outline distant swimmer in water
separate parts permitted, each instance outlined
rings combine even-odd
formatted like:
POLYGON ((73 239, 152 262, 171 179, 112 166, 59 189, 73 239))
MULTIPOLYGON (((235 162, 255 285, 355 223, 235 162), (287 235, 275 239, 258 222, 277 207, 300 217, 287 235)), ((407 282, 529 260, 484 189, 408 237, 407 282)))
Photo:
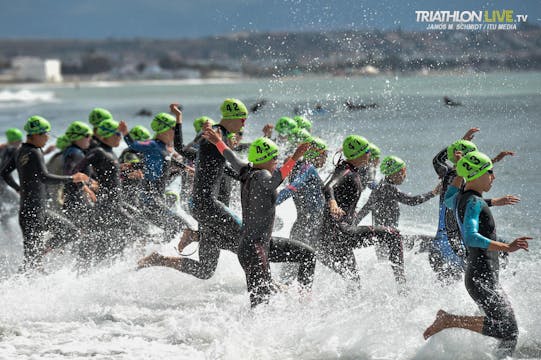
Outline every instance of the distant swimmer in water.
POLYGON ((528 241, 531 237, 518 237, 509 244, 498 241, 494 219, 487 203, 482 197, 484 193, 490 190, 495 179, 493 172, 493 163, 487 155, 477 151, 472 151, 463 157, 459 151, 454 154, 459 159, 457 165, 457 176, 447 191, 445 197, 447 206, 454 210, 468 252, 466 264, 465 283, 468 293, 485 314, 481 316, 462 316, 451 314, 439 309, 434 321, 425 331, 422 336, 426 339, 447 328, 459 328, 471 330, 501 340, 496 355, 500 358, 512 356, 517 344, 518 334, 518 328, 513 309, 504 291, 499 282, 499 252, 513 252, 521 249, 528 250, 528 241), (462 178, 467 182, 463 190, 459 190, 458 186, 462 183, 462 178))
POLYGON ((139 110, 135 115, 138 116, 152 116, 152 112, 149 110, 145 108, 143 108, 139 110))
POLYGON ((378 107, 379 106, 375 103, 365 104, 356 104, 351 100, 349 99, 345 101, 344 106, 345 106, 347 110, 351 111, 360 110, 373 109, 378 107))
POLYGON ((450 107, 453 106, 462 106, 462 104, 460 102, 452 100, 448 96, 444 96, 443 99, 443 101, 445 105, 450 107))
POLYGON ((250 109, 251 112, 254 113, 260 110, 261 110, 261 108, 267 104, 267 100, 263 99, 262 99, 251 106, 250 109))

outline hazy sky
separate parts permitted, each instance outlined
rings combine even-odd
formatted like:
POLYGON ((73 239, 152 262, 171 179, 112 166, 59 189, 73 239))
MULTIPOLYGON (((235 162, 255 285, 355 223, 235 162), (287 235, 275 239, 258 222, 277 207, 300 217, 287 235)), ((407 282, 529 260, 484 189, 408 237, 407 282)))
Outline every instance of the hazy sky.
POLYGON ((88 38, 131 38, 135 37, 168 38, 197 37, 244 31, 296 31, 346 29, 390 29, 400 27, 404 29, 423 29, 421 25, 415 23, 415 10, 492 10, 511 9, 517 14, 527 14, 529 24, 541 25, 541 0, 500 0, 490 1, 468 0, 420 0, 416 1, 390 0, 338 0, 332 1, 308 0, 198 0, 194 1, 174 0, 0 0, 0 37, 88 38))

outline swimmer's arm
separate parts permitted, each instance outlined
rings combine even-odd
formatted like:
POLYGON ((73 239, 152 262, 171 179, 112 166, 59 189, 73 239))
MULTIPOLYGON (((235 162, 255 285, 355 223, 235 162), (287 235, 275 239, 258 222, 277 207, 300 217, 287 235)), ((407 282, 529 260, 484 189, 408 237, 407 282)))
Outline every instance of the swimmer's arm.
POLYGON ((8 185, 18 192, 20 191, 20 187, 14 179, 12 175, 12 173, 16 168, 16 166, 15 155, 14 155, 10 157, 9 161, 4 164, 2 168, 0 173, 7 185, 8 185))
POLYGON ((413 206, 421 204, 429 200, 435 196, 436 195, 433 191, 431 192, 427 192, 427 193, 414 196, 408 194, 403 192, 396 187, 395 186, 396 196, 397 200, 401 203, 411 206, 413 206))
POLYGON ((354 224, 358 225, 367 214, 372 211, 376 196, 375 195, 376 191, 373 191, 370 195, 368 199, 366 204, 362 207, 356 215, 353 224, 354 224))
POLYGON ((220 141, 215 144, 218 150, 230 164, 232 169, 238 173, 240 173, 241 169, 249 165, 249 163, 241 160, 221 139, 220 141))
POLYGON ((438 177, 443 178, 451 169, 452 171, 452 166, 449 165, 447 157, 447 148, 445 148, 439 152, 433 159, 433 165, 434 169, 438 176, 438 177))
POLYGON ((146 152, 150 151, 151 148, 152 150, 152 143, 150 140, 142 141, 135 141, 130 138, 129 135, 124 135, 124 139, 129 148, 138 152, 146 152))
POLYGON ((455 207, 456 198, 458 194, 459 190, 459 188, 455 186, 451 185, 447 188, 447 190, 445 194, 444 202, 447 208, 453 210, 455 207))
POLYGON ((493 242, 497 246, 502 243, 492 241, 479 233, 479 215, 480 215, 483 203, 480 199, 473 197, 468 200, 466 206, 466 210, 464 216, 463 231, 464 229, 464 241, 467 246, 480 248, 494 250, 489 247, 493 242))

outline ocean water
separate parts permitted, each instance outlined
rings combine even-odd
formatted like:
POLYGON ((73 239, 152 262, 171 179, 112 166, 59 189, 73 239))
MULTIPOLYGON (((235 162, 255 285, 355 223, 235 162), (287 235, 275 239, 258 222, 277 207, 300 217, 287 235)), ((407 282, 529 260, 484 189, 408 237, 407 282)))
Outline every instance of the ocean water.
MULTIPOLYGON (((234 254, 223 251, 215 277, 205 282, 165 267, 134 271, 137 259, 153 250, 174 256, 173 244, 139 246, 128 249, 122 259, 79 276, 73 270, 73 258, 68 251, 49 255, 46 265, 49 275, 27 277, 16 273, 22 258, 21 236, 15 217, 0 232, 0 359, 334 359, 491 359, 496 340, 463 330, 446 330, 425 341, 421 336, 440 308, 459 314, 479 314, 461 281, 442 288, 428 264, 427 254, 409 250, 404 257, 410 293, 405 297, 398 296, 389 264, 377 261, 372 247, 356 251, 363 288, 353 292, 340 277, 318 264, 311 297, 301 299, 294 285, 274 298, 269 305, 250 311, 241 267, 234 254)), ((520 329, 519 346, 514 358, 541 358, 541 283, 539 229, 541 195, 538 189, 540 144, 541 73, 465 74, 456 75, 408 76, 382 76, 366 78, 321 78, 194 82, 90 83, 55 85, 12 85, 0 87, 0 129, 22 125, 29 115, 39 114, 51 120, 54 135, 60 135, 70 121, 85 120, 92 107, 107 107, 117 119, 148 126, 151 118, 134 116, 143 107, 155 113, 168 110, 169 102, 183 103, 186 140, 195 135, 190 121, 203 114, 218 120, 220 103, 227 97, 237 97, 250 104, 265 98, 269 103, 247 120, 246 137, 249 141, 260 135, 263 125, 293 113, 295 106, 307 112, 314 125, 313 133, 327 140, 334 151, 346 135, 353 133, 364 136, 382 148, 382 155, 398 155, 407 162, 408 177, 400 189, 413 193, 427 192, 438 182, 430 161, 437 152, 463 135, 469 127, 481 127, 475 141, 481 150, 493 156, 503 149, 517 152, 495 166, 496 180, 489 196, 520 195, 519 205, 493 208, 499 235, 507 239, 528 235, 533 237, 529 252, 511 253, 509 267, 501 271, 501 282, 513 304, 520 329), (377 109, 347 112, 341 104, 349 98, 358 103, 377 103, 377 109), (443 95, 462 103, 462 107, 443 107, 443 95), (318 114, 312 111, 318 102, 327 110, 318 114)), ((437 200, 415 207, 402 206, 400 229, 405 234, 435 234, 437 223, 437 200)), ((276 209, 285 226, 277 233, 286 237, 296 214, 291 200, 276 209)), ((332 171, 330 158, 322 176, 332 171)), ((186 251, 197 249, 195 243, 186 251)))

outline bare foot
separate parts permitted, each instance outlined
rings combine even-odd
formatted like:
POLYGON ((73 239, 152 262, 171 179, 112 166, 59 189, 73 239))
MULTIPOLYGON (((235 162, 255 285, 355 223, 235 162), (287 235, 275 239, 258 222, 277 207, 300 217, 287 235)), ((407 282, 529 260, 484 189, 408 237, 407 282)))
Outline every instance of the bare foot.
POLYGON ((198 232, 193 230, 187 229, 185 229, 178 244, 177 249, 179 253, 182 253, 185 247, 186 247, 190 244, 195 241, 198 241, 198 232))
POLYGON ((137 264, 137 268, 138 270, 144 268, 154 266, 158 266, 162 265, 162 264, 164 257, 158 253, 154 252, 149 255, 139 260, 137 264))
POLYGON ((443 310, 440 309, 437 313, 435 321, 427 328, 423 334, 424 339, 427 340, 428 338, 446 328, 447 320, 449 314, 443 310))

